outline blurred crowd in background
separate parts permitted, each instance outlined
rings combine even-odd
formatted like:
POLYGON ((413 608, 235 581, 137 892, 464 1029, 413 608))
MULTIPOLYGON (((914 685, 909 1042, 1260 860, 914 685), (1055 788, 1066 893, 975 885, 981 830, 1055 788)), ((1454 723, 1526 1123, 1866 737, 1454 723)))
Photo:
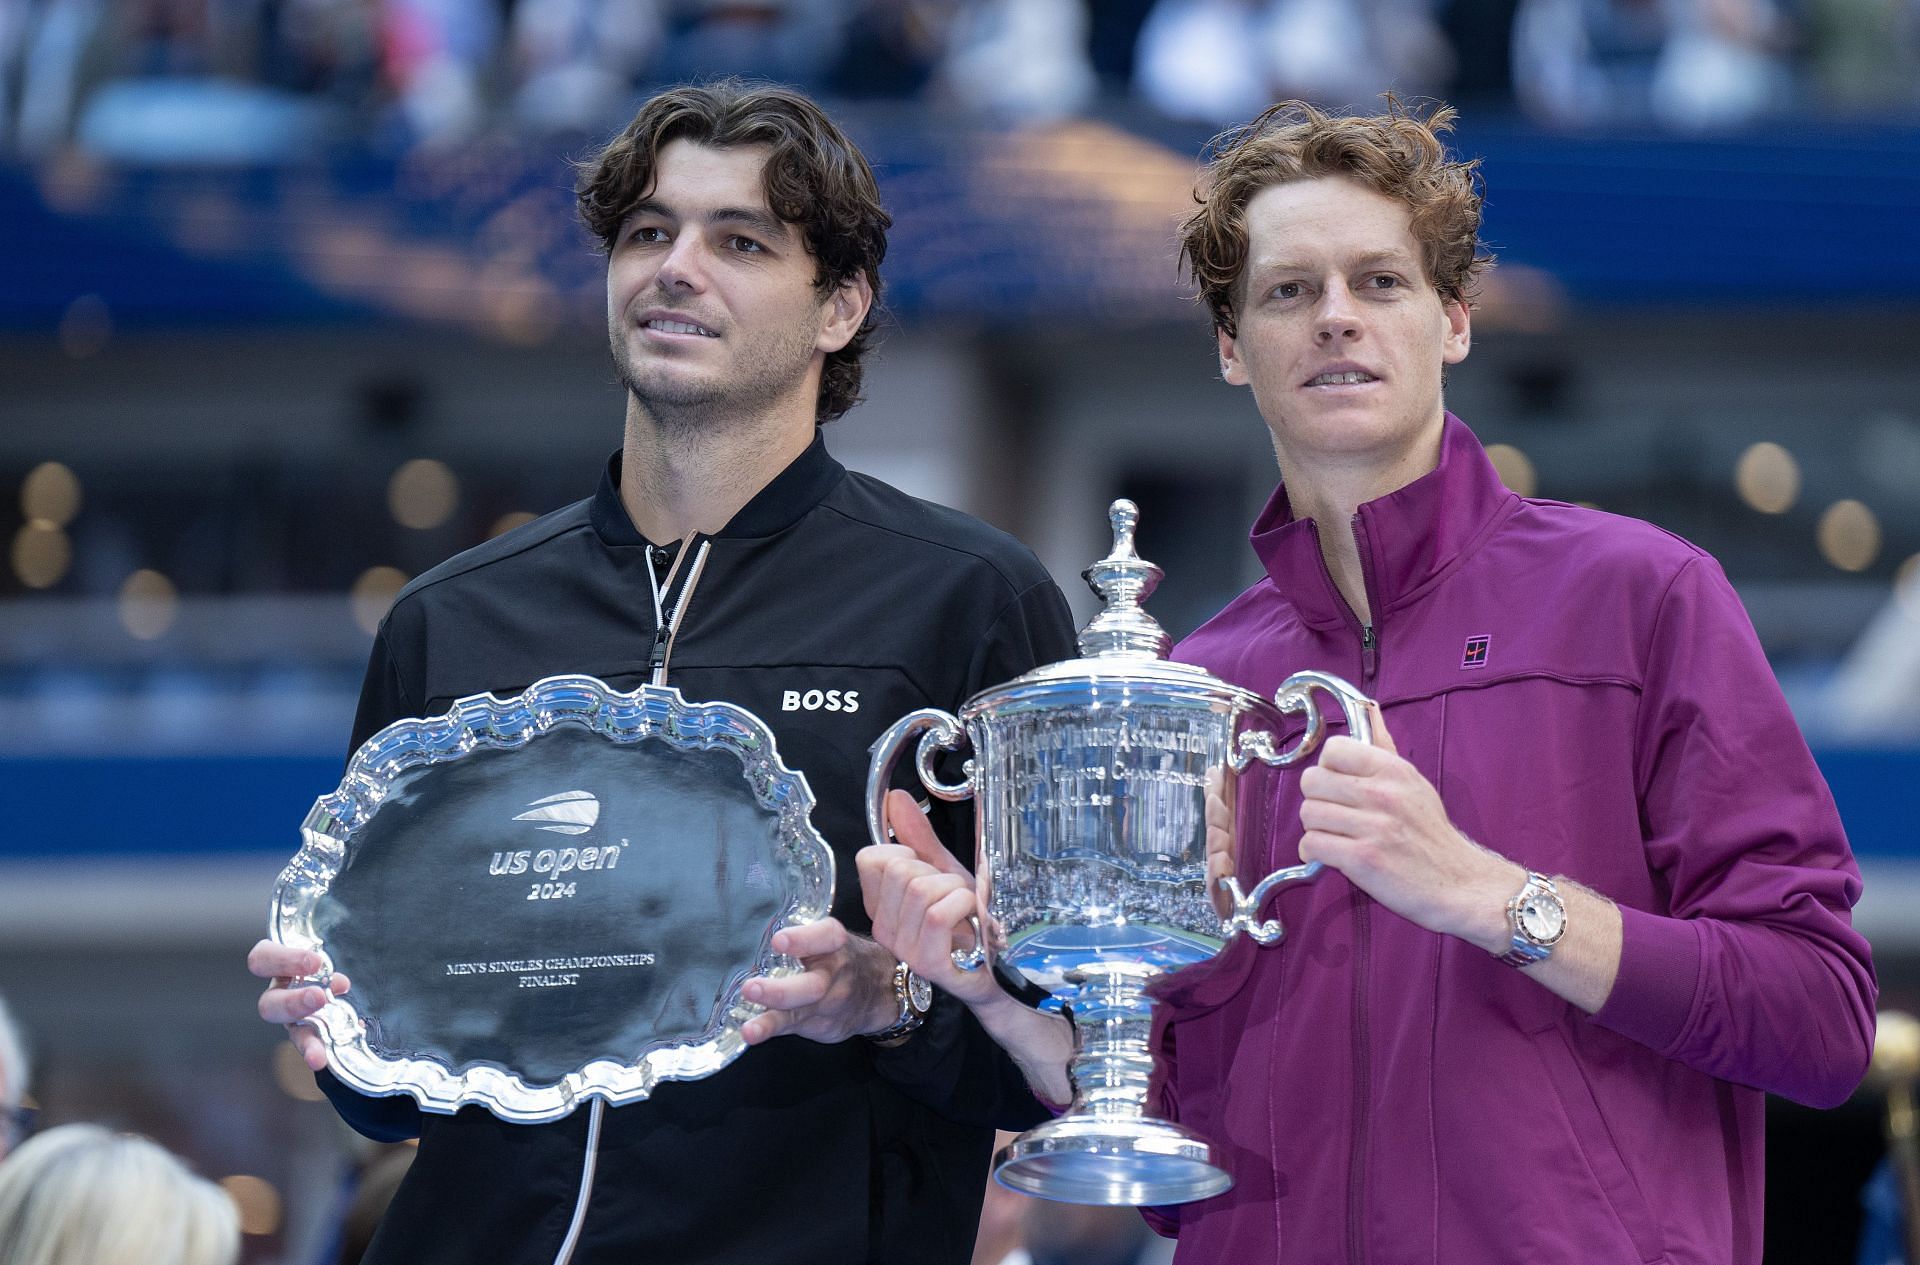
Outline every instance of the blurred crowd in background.
POLYGON ((0 7, 0 146, 31 155, 75 139, 98 152, 158 160, 220 154, 271 157, 341 142, 390 147, 463 141, 481 132, 596 133, 619 123, 648 88, 700 75, 750 72, 834 99, 914 100, 1010 122, 1129 110, 1224 127, 1286 96, 1350 104, 1388 87, 1557 126, 1645 125, 1690 132, 1803 113, 1908 112, 1920 104, 1920 3, 1915 0, 117 0, 9 0, 0 7))

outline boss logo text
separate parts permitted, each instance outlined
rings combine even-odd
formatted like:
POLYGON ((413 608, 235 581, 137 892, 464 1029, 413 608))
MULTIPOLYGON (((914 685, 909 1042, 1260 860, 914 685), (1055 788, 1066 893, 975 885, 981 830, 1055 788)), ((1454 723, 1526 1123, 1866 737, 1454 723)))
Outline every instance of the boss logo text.
POLYGON ((782 711, 823 711, 852 713, 859 711, 859 690, 829 690, 811 689, 805 691, 787 690, 782 693, 782 711))

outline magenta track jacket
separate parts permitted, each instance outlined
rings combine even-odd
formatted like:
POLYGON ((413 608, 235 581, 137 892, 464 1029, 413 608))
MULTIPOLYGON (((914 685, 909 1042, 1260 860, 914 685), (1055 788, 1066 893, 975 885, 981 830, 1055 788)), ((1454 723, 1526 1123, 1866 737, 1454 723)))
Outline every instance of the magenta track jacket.
MULTIPOLYGON (((1166 982, 1157 1107, 1211 1138, 1236 1184, 1226 1195, 1152 1214, 1179 1242, 1177 1261, 1457 1265, 1759 1262, 1761 1241, 1764 1089, 1813 1106, 1838 1105, 1859 1083, 1870 1056, 1876 988, 1867 944, 1850 924, 1861 881, 1833 803, 1722 569, 1702 550, 1645 523, 1508 492, 1468 428, 1449 414, 1436 471, 1360 509, 1355 524, 1374 622, 1369 636, 1330 581, 1311 520, 1294 521, 1282 488, 1251 533, 1267 574, 1174 652, 1267 697, 1290 672, 1313 667, 1343 676, 1381 702, 1398 750, 1436 785, 1453 822, 1470 837, 1538 872, 1571 877, 1618 902, 1624 921, 1624 952, 1610 1001, 1590 1017, 1473 945, 1421 929, 1380 906, 1331 869, 1267 902, 1289 930, 1279 946, 1245 942, 1166 982)), ((1287 773, 1243 789, 1239 871, 1245 883, 1298 858, 1298 778, 1287 773)))

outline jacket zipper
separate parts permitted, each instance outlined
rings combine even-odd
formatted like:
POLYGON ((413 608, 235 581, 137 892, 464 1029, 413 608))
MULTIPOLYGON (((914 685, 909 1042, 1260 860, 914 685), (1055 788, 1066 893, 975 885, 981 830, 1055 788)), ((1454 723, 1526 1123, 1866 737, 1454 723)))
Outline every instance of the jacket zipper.
POLYGON ((678 631, 708 557, 711 541, 701 540, 677 599, 670 607, 666 605, 666 596, 672 592, 675 579, 688 552, 685 546, 680 549, 663 578, 659 571, 659 562, 665 555, 650 543, 647 547, 648 572, 655 619, 655 632, 649 655, 650 684, 665 686, 670 656, 678 631))
MULTIPOLYGON (((655 631, 649 656, 650 684, 664 687, 674 641, 706 562, 711 542, 701 540, 685 581, 670 609, 664 599, 672 591, 674 582, 688 551, 683 545, 662 577, 659 567, 666 555, 651 544, 646 545, 646 561, 655 618, 655 631)), ((575 1210, 553 1265, 569 1265, 583 1230, 593 1190, 597 1166, 597 1151, 606 1100, 596 1098, 590 1106, 589 1125, 575 1210)))
POLYGON ((1362 675, 1364 684, 1371 685, 1377 672, 1378 654, 1375 626, 1378 616, 1373 569, 1371 563, 1370 544, 1361 515, 1356 512, 1351 519, 1351 527, 1355 540, 1369 612, 1369 620, 1362 625, 1362 675))

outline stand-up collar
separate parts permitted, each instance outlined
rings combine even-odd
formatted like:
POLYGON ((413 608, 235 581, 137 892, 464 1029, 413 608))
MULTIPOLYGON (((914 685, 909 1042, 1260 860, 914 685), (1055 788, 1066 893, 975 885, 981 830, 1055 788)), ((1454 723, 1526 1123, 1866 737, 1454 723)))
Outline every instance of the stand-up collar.
MULTIPOLYGON (((1505 487, 1471 429, 1449 412, 1445 417, 1439 464, 1433 471, 1387 495, 1359 506, 1356 533, 1368 579, 1370 604, 1377 617, 1413 599, 1457 565, 1495 525, 1520 505, 1519 498, 1505 487)), ((1278 486, 1257 520, 1249 538, 1276 586, 1300 611, 1307 623, 1320 628, 1341 624, 1349 618, 1347 604, 1334 585, 1321 556, 1317 527, 1310 519, 1295 519, 1285 487, 1278 486)))
MULTIPOLYGON (((790 526, 821 501, 845 473, 845 468, 825 450, 822 434, 817 429, 809 446, 745 504, 717 534, 716 538, 747 538, 771 536, 790 526)), ((649 543, 634 525, 620 498, 621 452, 611 455, 590 508, 591 521, 597 533, 610 545, 644 545, 649 543)))

